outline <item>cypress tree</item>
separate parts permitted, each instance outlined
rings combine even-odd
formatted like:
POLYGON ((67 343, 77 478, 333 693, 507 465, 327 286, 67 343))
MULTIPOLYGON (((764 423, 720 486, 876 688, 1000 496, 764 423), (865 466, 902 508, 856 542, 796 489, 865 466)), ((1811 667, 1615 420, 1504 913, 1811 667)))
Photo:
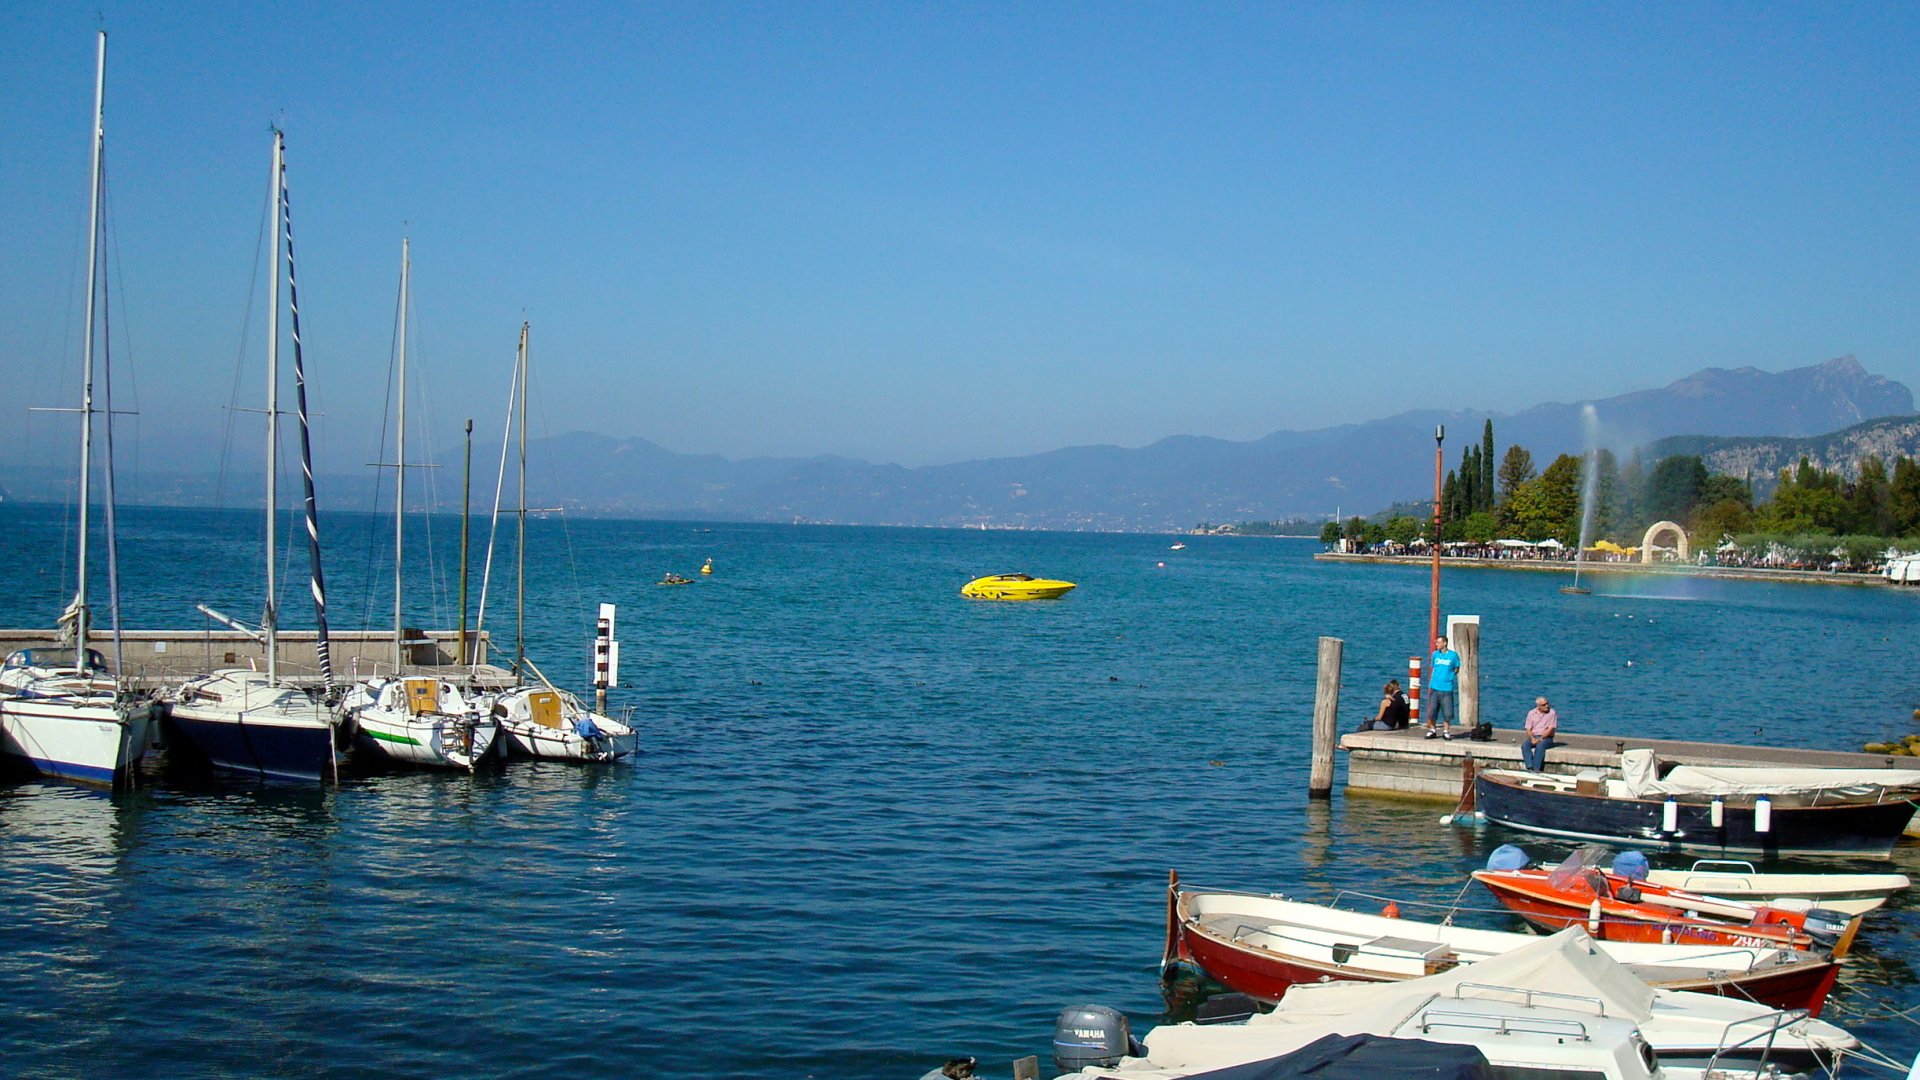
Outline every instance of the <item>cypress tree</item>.
POLYGON ((1480 504, 1477 509, 1489 512, 1494 510, 1496 501, 1495 480, 1495 448, 1492 422, 1490 418, 1485 423, 1481 448, 1479 456, 1480 466, 1480 480, 1477 489, 1480 504))

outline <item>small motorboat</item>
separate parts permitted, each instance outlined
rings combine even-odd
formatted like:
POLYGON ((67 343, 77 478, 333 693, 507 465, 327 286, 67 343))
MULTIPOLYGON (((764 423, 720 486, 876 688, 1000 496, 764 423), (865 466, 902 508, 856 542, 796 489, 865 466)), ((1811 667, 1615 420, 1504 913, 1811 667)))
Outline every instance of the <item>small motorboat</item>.
MULTIPOLYGON (((1774 1074, 1766 1066, 1809 1067, 1835 1060, 1861 1046, 1847 1031, 1796 1010, 1778 1011, 1740 999, 1651 988, 1577 926, 1475 964, 1397 983, 1330 982, 1295 987, 1269 1012, 1257 1013, 1240 1022, 1166 1024, 1154 1029, 1136 1049, 1120 1024, 1125 1040, 1107 1037, 1094 1006, 1080 1006, 1064 1012, 1055 1032, 1056 1064, 1094 1064, 1073 1076, 1156 1078, 1217 1075, 1209 1070, 1273 1058, 1331 1034, 1379 1036, 1478 1046, 1500 1075, 1666 1078, 1774 1074)), ((1387 1075, 1413 1071, 1402 1065, 1387 1075)))
POLYGON ((1755 852, 1769 856, 1828 855, 1887 858, 1915 814, 1913 799, 1920 794, 1920 771, 1905 769, 1778 768, 1667 766, 1649 749, 1631 749, 1620 754, 1621 779, 1489 769, 1474 774, 1475 804, 1487 820, 1524 831, 1589 840, 1606 840, 1643 849, 1699 852, 1712 855, 1755 852))
POLYGON ((691 584, 693 579, 669 572, 656 584, 662 586, 691 584))
MULTIPOLYGON (((1539 940, 1535 935, 1483 929, 1370 913, 1252 893, 1190 889, 1175 881, 1169 885, 1167 943, 1163 972, 1183 966, 1195 968, 1227 988, 1263 1001, 1279 1001, 1294 985, 1336 981, 1403 981, 1494 958, 1539 940)), ((1596 946, 1652 986, 1737 997, 1781 1008, 1806 1009, 1817 1017, 1838 976, 1840 964, 1827 953, 1761 945, 1741 947, 1601 941, 1596 946)))
POLYGON ((1649 870, 1647 880, 1663 886, 1790 909, 1815 906, 1854 915, 1864 914, 1883 906, 1892 895, 1910 887, 1910 878, 1901 874, 1758 873, 1750 862, 1735 860, 1698 860, 1687 870, 1649 870))
POLYGON ((961 596, 977 599, 1002 600, 1032 600, 1057 598, 1077 587, 1075 583, 1060 580, 1035 578, 1023 573, 1010 573, 977 578, 967 583, 960 591, 961 596))
POLYGON ((1596 845, 1581 848, 1551 870, 1529 866, 1525 851, 1505 844, 1489 858, 1488 868, 1471 872, 1500 902, 1535 926, 1550 931, 1581 924, 1598 940, 1652 943, 1774 947, 1830 950, 1837 959, 1846 956, 1858 926, 1858 917, 1819 908, 1789 910, 1689 892, 1638 879, 1633 873, 1644 867, 1644 857, 1626 852, 1610 871, 1602 868, 1607 849, 1596 845))
POLYGON ((549 686, 521 686, 494 697, 491 712, 500 729, 500 742, 507 756, 597 762, 613 761, 636 753, 637 733, 631 726, 593 712, 571 693, 549 686))
POLYGON ((1175 543, 1170 546, 1170 550, 1183 550, 1188 546, 1183 542, 1176 541, 1175 543))

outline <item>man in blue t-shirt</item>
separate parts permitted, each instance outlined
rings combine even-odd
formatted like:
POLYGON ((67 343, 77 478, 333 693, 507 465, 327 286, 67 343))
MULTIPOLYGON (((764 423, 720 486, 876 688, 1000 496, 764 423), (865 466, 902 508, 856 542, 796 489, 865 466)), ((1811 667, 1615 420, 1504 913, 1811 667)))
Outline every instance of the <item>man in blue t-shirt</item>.
POLYGON ((1424 694, 1422 703, 1425 716, 1425 738, 1440 737, 1451 740, 1450 721, 1458 716, 1457 698, 1458 672, 1461 661, 1458 653, 1449 648, 1447 638, 1443 635, 1435 638, 1434 651, 1429 658, 1428 692, 1424 694), (1440 725, 1439 730, 1435 728, 1436 721, 1440 725))

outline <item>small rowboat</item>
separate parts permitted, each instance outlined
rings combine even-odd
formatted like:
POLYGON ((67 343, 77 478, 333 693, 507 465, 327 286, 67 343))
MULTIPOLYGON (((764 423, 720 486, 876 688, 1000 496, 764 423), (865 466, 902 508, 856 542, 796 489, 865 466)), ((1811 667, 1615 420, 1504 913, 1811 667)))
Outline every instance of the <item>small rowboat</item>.
POLYGON ((1819 907, 1859 916, 1881 907, 1893 895, 1910 887, 1910 878, 1900 874, 1785 874, 1756 872, 1751 863, 1737 860, 1698 860, 1687 870, 1651 870, 1646 879, 1656 884, 1715 896, 1748 901, 1791 910, 1819 907))
MULTIPOLYGON (((1189 964, 1231 990, 1265 1001, 1279 1001, 1290 986, 1339 980, 1379 982, 1413 979, 1504 954, 1540 939, 1533 935, 1481 929, 1366 913, 1253 893, 1193 890, 1175 882, 1169 884, 1165 968, 1189 964)), ((1802 1008, 1817 1017, 1838 975, 1839 963, 1825 952, 1773 947, 1600 942, 1598 947, 1654 987, 1740 997, 1780 1008, 1802 1008)))
POLYGON ((1695 893, 1611 873, 1594 865, 1589 851, 1581 851, 1553 870, 1533 868, 1475 870, 1471 875, 1507 907, 1534 925, 1550 931, 1584 924, 1590 934, 1603 941, 1738 946, 1764 946, 1797 949, 1828 949, 1837 957, 1845 957, 1858 926, 1858 917, 1819 908, 1790 910, 1695 893))
POLYGON ((1077 587, 1075 583, 1051 579, 1038 579, 1024 573, 1009 573, 977 578, 967 583, 960 591, 962 596, 977 599, 1006 600, 1029 600, 1057 598, 1077 587))

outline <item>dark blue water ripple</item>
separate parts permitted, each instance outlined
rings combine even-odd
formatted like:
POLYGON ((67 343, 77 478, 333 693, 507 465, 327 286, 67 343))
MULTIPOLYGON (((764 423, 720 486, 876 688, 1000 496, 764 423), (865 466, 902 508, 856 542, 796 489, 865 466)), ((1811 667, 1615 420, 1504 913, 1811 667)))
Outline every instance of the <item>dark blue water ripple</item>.
MULTIPOLYGON (((0 1061, 14 1074, 387 1075, 399 1070, 484 1075, 913 1076, 955 1052, 999 1062, 1044 1050, 1053 1014, 1067 1002, 1097 1000, 1154 1018, 1165 876, 1327 899, 1346 889, 1486 907, 1461 881, 1504 836, 1437 826, 1435 805, 1359 798, 1312 804, 1303 795, 1317 636, 1346 640, 1343 723, 1352 724, 1425 633, 1425 572, 1313 564, 1310 543, 1200 538, 1172 553, 1167 538, 532 520, 529 651, 550 675, 580 686, 596 602, 619 602, 625 683, 613 702, 633 708, 646 752, 632 765, 586 768, 518 764, 481 777, 399 773, 350 780, 334 791, 196 781, 155 768, 142 788, 110 795, 30 782, 0 787, 0 1061), (1082 584, 1058 604, 982 605, 955 595, 968 577, 1015 568, 1082 584), (652 585, 668 569, 689 574, 711 555, 719 573, 685 588, 652 585)), ((1916 594, 1662 579, 1634 588, 1597 577, 1595 597, 1565 601, 1554 577, 1481 571, 1449 574, 1447 607, 1485 618, 1486 698, 1496 721, 1515 722, 1539 690, 1553 693, 1569 728, 1838 749, 1913 731, 1916 594)), ((243 615, 260 605, 248 514, 130 511, 123 541, 129 625, 195 625, 197 601, 243 615)), ((1911 1058, 1920 1038, 1890 1011, 1914 1007, 1920 902, 1905 897, 1872 921, 1832 1009, 1872 1043, 1911 1058)), ((60 537, 57 514, 0 507, 10 558, 0 561, 0 624, 40 625, 62 607, 68 583, 30 556, 60 537)), ((335 624, 351 628, 388 619, 392 588, 378 520, 335 514, 335 624)), ((444 550, 409 577, 412 622, 451 626, 450 558, 444 550)), ((488 622, 511 634, 510 592, 495 591, 488 622)), ((1920 875, 1920 850, 1906 847, 1894 866, 1920 875)), ((303 621, 296 573, 285 621, 303 621)), ((1462 919, 1505 926, 1505 916, 1475 910, 1462 919)))

